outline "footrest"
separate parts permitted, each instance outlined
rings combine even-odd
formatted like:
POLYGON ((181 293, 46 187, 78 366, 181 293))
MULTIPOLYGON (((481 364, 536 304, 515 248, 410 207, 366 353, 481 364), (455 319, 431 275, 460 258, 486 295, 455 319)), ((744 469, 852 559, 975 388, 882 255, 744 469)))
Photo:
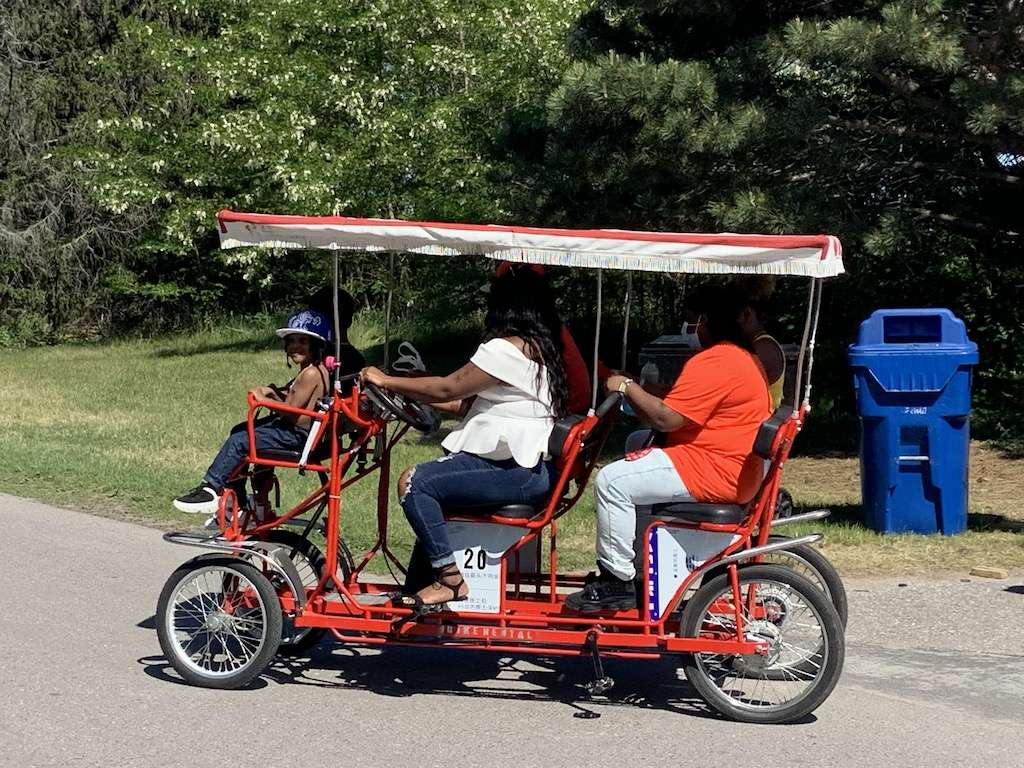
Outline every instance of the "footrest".
POLYGON ((688 502, 678 502, 652 505, 651 511, 653 515, 672 517, 690 522, 724 525, 739 525, 747 515, 747 508, 742 505, 734 505, 688 502))

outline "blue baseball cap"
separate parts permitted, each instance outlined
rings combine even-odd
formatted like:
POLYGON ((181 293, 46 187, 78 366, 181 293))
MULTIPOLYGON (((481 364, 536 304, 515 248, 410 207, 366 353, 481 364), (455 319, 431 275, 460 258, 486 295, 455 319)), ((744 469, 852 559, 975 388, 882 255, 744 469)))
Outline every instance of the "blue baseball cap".
POLYGON ((326 316, 319 312, 307 309, 303 309, 293 314, 288 318, 287 326, 276 330, 276 335, 282 339, 290 335, 304 335, 319 339, 326 344, 332 340, 333 336, 332 327, 326 316))

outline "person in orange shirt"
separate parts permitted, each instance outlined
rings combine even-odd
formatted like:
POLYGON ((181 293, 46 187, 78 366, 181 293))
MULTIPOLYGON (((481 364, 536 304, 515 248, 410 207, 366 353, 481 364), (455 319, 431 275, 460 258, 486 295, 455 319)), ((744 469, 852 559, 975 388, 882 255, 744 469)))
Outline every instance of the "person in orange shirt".
POLYGON ((703 349, 688 362, 664 400, 648 393, 626 376, 612 375, 605 384, 609 391, 620 391, 640 418, 667 436, 663 447, 641 450, 604 467, 596 477, 597 546, 598 573, 581 591, 567 596, 566 607, 584 613, 636 607, 634 544, 637 506, 671 502, 745 503, 753 497, 763 476, 763 461, 751 451, 759 427, 772 413, 766 376, 739 319, 748 301, 736 290, 720 289, 713 301, 709 301, 700 330, 703 349))

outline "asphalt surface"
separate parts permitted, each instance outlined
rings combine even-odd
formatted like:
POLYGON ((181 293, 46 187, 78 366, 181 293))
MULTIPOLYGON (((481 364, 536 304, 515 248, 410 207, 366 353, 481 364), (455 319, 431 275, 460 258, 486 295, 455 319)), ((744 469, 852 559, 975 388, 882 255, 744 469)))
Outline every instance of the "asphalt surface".
POLYGON ((421 649, 365 650, 325 644, 308 659, 280 661, 249 690, 221 692, 183 685, 161 656, 152 619, 158 594, 171 570, 198 551, 162 543, 159 531, 0 495, 0 766, 202 767, 315 765, 342 766, 621 766, 651 764, 681 766, 1024 766, 1024 575, 998 581, 957 578, 849 580, 850 621, 845 672, 833 695, 807 722, 786 726, 750 726, 712 716, 670 661, 608 662, 607 671, 619 681, 609 696, 589 701, 575 684, 587 680, 588 664, 578 659, 517 659, 490 653, 421 649))

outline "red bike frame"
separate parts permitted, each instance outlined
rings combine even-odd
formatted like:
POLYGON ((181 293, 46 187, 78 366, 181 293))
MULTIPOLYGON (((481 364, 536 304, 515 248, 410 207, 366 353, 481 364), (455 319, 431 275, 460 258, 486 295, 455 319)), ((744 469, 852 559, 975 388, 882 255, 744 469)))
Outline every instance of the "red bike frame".
POLYGON ((557 520, 573 507, 583 493, 618 407, 602 418, 589 415, 572 427, 559 462, 560 472, 545 511, 531 520, 497 516, 461 518, 522 528, 520 539, 507 550, 501 564, 502 589, 498 613, 446 612, 417 617, 412 611, 379 602, 388 589, 379 584, 360 581, 359 576, 377 554, 406 571, 387 543, 391 450, 409 427, 401 425, 389 437, 386 420, 367 414, 357 386, 347 396, 335 391, 327 411, 311 411, 249 397, 247 424, 250 445, 248 463, 253 466, 316 471, 327 481, 285 514, 258 521, 252 513, 229 514, 232 495, 226 492, 218 514, 223 538, 232 542, 254 539, 316 507, 326 506, 326 565, 315 587, 307 589, 304 606, 285 588, 280 596, 283 611, 293 615, 295 627, 327 627, 340 641, 368 645, 420 645, 449 646, 519 653, 574 656, 596 652, 608 657, 657 659, 662 653, 697 652, 729 654, 767 653, 767 644, 744 639, 741 595, 735 560, 727 563, 733 598, 718 610, 734 615, 735 631, 725 634, 720 630, 695 637, 679 637, 676 609, 697 578, 733 554, 767 543, 783 466, 806 416, 806 408, 796 409, 775 435, 769 469, 741 524, 732 526, 664 518, 650 523, 643 538, 643 595, 649 594, 649 535, 658 526, 733 534, 733 542, 686 578, 659 619, 650 619, 644 599, 636 609, 583 616, 565 609, 560 588, 581 586, 582 578, 557 574, 557 520), (343 580, 337 577, 343 490, 378 470, 377 540, 351 574, 343 580), (330 449, 325 458, 305 464, 256 454, 254 418, 259 408, 311 418, 316 441, 330 449), (522 549, 534 541, 538 544, 534 573, 524 574, 519 566, 522 549), (541 573, 540 542, 546 530, 548 543, 548 574, 541 573), (351 478, 344 477, 357 457, 363 464, 351 478), (372 464, 364 465, 372 440, 377 449, 372 464), (341 434, 353 431, 349 447, 342 449, 341 434))

